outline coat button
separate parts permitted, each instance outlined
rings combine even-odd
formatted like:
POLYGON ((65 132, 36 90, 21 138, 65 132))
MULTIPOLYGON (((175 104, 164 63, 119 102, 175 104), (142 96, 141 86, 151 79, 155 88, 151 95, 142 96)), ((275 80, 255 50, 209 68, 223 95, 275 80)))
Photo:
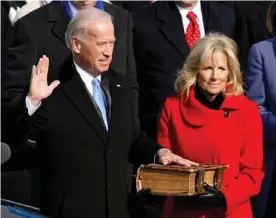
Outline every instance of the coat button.
POLYGON ((227 118, 231 115, 230 114, 229 111, 224 111, 224 117, 227 118))
POLYGON ((112 154, 112 150, 110 149, 108 149, 108 154, 111 155, 112 154))
POLYGON ((108 186, 108 187, 110 191, 113 191, 114 189, 115 188, 111 185, 108 186))

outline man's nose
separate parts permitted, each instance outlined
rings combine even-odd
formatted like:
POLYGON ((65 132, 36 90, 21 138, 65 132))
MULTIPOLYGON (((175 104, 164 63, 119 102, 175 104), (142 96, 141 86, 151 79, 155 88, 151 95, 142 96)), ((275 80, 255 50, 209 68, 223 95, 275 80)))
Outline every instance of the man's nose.
POLYGON ((103 54, 107 56, 111 56, 113 51, 113 46, 112 46, 108 44, 107 45, 104 50, 103 53, 103 54))

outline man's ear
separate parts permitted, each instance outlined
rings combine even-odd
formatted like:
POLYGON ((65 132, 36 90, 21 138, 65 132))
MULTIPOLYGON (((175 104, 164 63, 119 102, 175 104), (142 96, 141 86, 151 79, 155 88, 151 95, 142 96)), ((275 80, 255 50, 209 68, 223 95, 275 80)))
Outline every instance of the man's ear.
POLYGON ((71 43, 72 51, 73 49, 74 53, 79 54, 81 50, 81 44, 80 39, 79 41, 76 37, 72 37, 71 39, 71 43))

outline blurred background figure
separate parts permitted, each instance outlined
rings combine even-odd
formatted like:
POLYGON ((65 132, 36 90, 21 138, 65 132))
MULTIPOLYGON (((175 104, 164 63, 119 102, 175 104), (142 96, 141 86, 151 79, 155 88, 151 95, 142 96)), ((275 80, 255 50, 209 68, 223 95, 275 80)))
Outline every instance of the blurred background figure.
POLYGON ((272 201, 276 204, 276 197, 272 193, 272 188, 275 192, 275 179, 273 185, 273 171, 275 174, 276 164, 276 91, 276 75, 275 71, 276 67, 276 2, 270 3, 270 6, 267 15, 267 25, 271 34, 275 37, 255 44, 251 48, 249 55, 248 62, 247 76, 248 94, 249 98, 257 103, 262 117, 263 123, 264 145, 265 177, 264 178, 260 194, 252 200, 254 215, 255 218, 259 218, 275 216, 276 212, 275 205, 270 208, 275 211, 273 212, 269 209, 267 214, 265 214, 269 197, 269 193, 271 192, 272 201))
POLYGON ((23 6, 18 10, 14 19, 13 20, 13 24, 15 24, 17 20, 18 20, 26 15, 31 12, 51 2, 53 0, 41 0, 37 1, 33 0, 23 6))
MULTIPOLYGON (((26 4, 21 7, 17 12, 15 18, 13 20, 13 24, 15 24, 17 20, 18 20, 26 15, 31 12, 53 1, 51 0, 31 0, 26 4)), ((109 3, 111 2, 107 0, 103 0, 103 2, 109 3)))
POLYGON ((11 23, 13 23, 17 13, 20 9, 22 7, 30 2, 34 1, 33 0, 29 0, 17 1, 11 0, 9 1, 1 1, 1 7, 4 7, 8 14, 8 16, 10 20, 11 23))

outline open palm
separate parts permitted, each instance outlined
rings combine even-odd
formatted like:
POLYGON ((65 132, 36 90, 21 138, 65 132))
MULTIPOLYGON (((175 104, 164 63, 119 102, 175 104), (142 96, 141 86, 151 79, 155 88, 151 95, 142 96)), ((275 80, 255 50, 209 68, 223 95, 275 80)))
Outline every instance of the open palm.
POLYGON ((28 95, 31 101, 34 105, 36 105, 41 101, 46 98, 50 96, 53 91, 60 83, 60 82, 56 80, 49 85, 48 84, 48 79, 47 81, 48 76, 49 66, 49 58, 44 55, 39 61, 37 65, 38 66, 33 66, 32 73, 31 83, 30 84, 29 95, 28 95))

